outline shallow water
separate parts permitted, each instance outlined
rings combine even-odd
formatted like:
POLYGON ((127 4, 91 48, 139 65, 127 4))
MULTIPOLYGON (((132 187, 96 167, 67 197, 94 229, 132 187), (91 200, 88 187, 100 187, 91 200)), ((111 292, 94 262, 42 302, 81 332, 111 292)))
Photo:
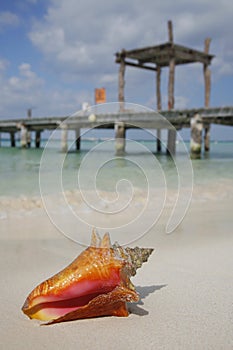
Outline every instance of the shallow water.
MULTIPOLYGON (((39 195, 40 191, 39 184, 39 171, 42 178, 48 179, 48 189, 53 187, 53 178, 60 176, 64 189, 77 189, 82 186, 91 189, 94 185, 100 190, 115 191, 117 183, 123 179, 127 180, 131 183, 133 187, 142 188, 146 188, 147 186, 159 188, 164 187, 164 180, 167 186, 173 188, 177 186, 177 171, 173 160, 164 154, 159 155, 150 153, 155 147, 154 143, 150 141, 145 141, 139 144, 133 144, 127 145, 126 149, 127 153, 124 157, 115 157, 114 150, 114 145, 109 143, 100 147, 98 142, 82 141, 82 150, 79 152, 70 151, 65 158, 59 151, 59 142, 56 147, 46 151, 46 158, 43 159, 48 164, 41 164, 41 158, 43 154, 43 149, 27 149, 0 147, 0 174, 1 178, 0 187, 0 196, 26 196, 39 195), (148 185, 148 177, 155 177, 148 185)), ((233 142, 224 143, 211 143, 211 151, 199 160, 192 160, 192 164, 194 175, 194 185, 208 186, 215 183, 218 184, 233 179, 233 142)), ((183 160, 183 170, 185 173, 185 164, 186 160, 183 153, 179 151, 179 144, 177 150, 177 159, 183 160)), ((61 188, 54 188, 55 192, 61 188)))

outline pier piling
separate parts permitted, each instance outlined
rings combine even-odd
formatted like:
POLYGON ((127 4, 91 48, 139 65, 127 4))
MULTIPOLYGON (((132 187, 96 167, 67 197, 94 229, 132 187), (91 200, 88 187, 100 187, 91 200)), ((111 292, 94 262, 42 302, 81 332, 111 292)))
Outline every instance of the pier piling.
POLYGON ((21 130, 20 136, 21 142, 21 147, 23 148, 27 148, 27 128, 22 124, 20 128, 21 130))
POLYGON ((40 148, 41 136, 41 131, 36 131, 35 138, 35 146, 36 148, 40 148))
POLYGON ((202 138, 203 122, 201 117, 199 114, 195 114, 191 119, 191 131, 190 150, 190 154, 191 158, 196 159, 202 158, 201 157, 202 142, 202 138))
POLYGON ((16 143, 15 145, 15 133, 13 132, 10 133, 11 147, 15 147, 16 143))
POLYGON ((66 151, 67 153, 68 147, 67 141, 68 137, 68 129, 67 124, 64 124, 64 122, 61 126, 61 152, 65 153, 66 151))
POLYGON ((204 125, 204 146, 205 152, 208 152, 210 149, 210 125, 208 124, 209 125, 204 125))
POLYGON ((115 151, 117 156, 122 155, 125 153, 125 124, 122 122, 119 122, 115 123, 115 151))
POLYGON ((27 130, 26 132, 27 146, 29 149, 31 146, 31 135, 30 131, 27 130))
POLYGON ((76 146, 76 150, 80 150, 81 142, 80 130, 79 128, 75 130, 75 138, 76 146))
POLYGON ((157 129, 157 141, 156 139, 157 143, 157 152, 160 153, 162 148, 161 145, 161 130, 159 129, 157 129))
POLYGON ((167 154, 170 155, 174 155, 176 151, 176 130, 169 129, 168 131, 167 148, 167 154))

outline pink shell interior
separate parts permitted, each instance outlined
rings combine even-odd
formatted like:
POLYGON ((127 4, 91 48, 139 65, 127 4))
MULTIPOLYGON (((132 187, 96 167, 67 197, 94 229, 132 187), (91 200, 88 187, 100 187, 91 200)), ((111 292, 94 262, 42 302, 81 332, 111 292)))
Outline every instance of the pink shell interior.
POLYGON ((107 293, 113 290, 120 282, 119 271, 114 271, 111 275, 111 279, 105 280, 88 280, 82 281, 73 284, 60 293, 36 297, 33 302, 32 308, 30 313, 34 315, 35 318, 51 319, 55 319, 62 316, 83 306, 98 295, 107 293))

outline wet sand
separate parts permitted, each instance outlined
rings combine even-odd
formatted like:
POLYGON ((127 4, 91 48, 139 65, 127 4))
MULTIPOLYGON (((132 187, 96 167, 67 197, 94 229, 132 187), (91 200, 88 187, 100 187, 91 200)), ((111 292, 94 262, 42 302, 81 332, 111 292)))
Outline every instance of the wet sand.
POLYGON ((167 217, 166 209, 157 225, 150 230, 151 231, 135 243, 140 246, 155 247, 155 252, 132 280, 141 296, 139 304, 129 304, 130 315, 126 318, 109 317, 75 321, 40 328, 40 321, 29 320, 20 310, 28 293, 39 283, 61 269, 80 253, 83 248, 65 237, 53 226, 41 205, 37 201, 31 208, 26 199, 25 208, 9 208, 3 198, 5 213, 0 222, 0 310, 1 314, 0 347, 4 349, 134 349, 220 349, 229 350, 233 348, 233 308, 232 304, 233 296, 233 248, 232 213, 233 201, 228 188, 224 196, 214 195, 213 189, 208 190, 196 189, 191 206, 183 221, 173 234, 167 236, 164 232, 167 217))

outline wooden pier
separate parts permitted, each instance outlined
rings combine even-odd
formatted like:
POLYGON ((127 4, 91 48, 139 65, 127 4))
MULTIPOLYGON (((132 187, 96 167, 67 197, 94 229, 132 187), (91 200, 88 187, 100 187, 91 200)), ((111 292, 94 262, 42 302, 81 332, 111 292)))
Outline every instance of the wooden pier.
MULTIPOLYGON (((123 106, 125 99, 124 95, 125 83, 125 74, 126 66, 153 71, 156 73, 156 86, 157 110, 160 111, 162 103, 161 100, 161 76, 162 68, 167 67, 169 68, 168 86, 168 111, 173 110, 175 106, 174 85, 175 87, 175 69, 176 65, 181 65, 200 62, 203 66, 204 84, 205 88, 204 97, 205 104, 204 102, 205 109, 209 107, 211 84, 211 72, 209 68, 214 55, 209 54, 209 50, 211 39, 207 37, 204 42, 204 51, 197 50, 174 43, 173 36, 173 28, 172 21, 168 21, 168 42, 159 45, 128 50, 123 49, 119 52, 116 53, 116 63, 120 64, 119 71, 118 94, 119 103, 123 106)), ((200 147, 199 146, 200 138, 195 136, 200 132, 200 128, 199 118, 197 118, 193 121, 192 126, 195 131, 191 133, 193 140, 191 144, 191 151, 195 157, 198 157, 200 147)), ((176 130, 168 130, 168 145, 167 149, 168 153, 173 154, 175 153, 176 141, 176 130)), ((205 124, 204 128, 205 132, 204 136, 205 140, 205 150, 208 151, 210 139, 210 126, 205 124)), ((157 132, 158 138, 158 142, 157 146, 159 151, 161 146, 159 140, 160 131, 158 128, 157 132)))
POLYGON ((211 73, 209 68, 214 55, 209 54, 209 50, 211 39, 207 37, 204 42, 204 50, 200 51, 174 43, 173 34, 172 22, 168 20, 168 42, 159 45, 129 50, 124 49, 116 53, 116 63, 119 64, 118 98, 119 104, 119 111, 112 113, 93 113, 93 108, 89 112, 81 113, 71 117, 67 116, 51 117, 31 118, 31 110, 28 110, 28 119, 6 120, 0 121, 0 133, 5 132, 10 134, 11 147, 16 147, 15 134, 20 130, 22 147, 30 147, 31 143, 31 134, 35 133, 35 146, 39 149, 41 140, 41 133, 45 130, 50 130, 61 129, 61 151, 66 152, 67 150, 68 130, 74 130, 76 137, 76 149, 79 150, 81 142, 80 129, 100 128, 104 129, 109 128, 115 129, 116 149, 116 154, 124 154, 126 142, 126 130, 132 128, 157 129, 157 152, 161 152, 161 130, 165 128, 168 132, 167 145, 167 153, 171 154, 175 154, 176 141, 176 131, 181 129, 190 127, 191 131, 190 144, 190 152, 192 157, 200 158, 202 150, 202 141, 204 138, 204 148, 207 153, 210 147, 210 124, 217 124, 233 126, 233 107, 220 107, 210 108, 211 73), (175 66, 197 62, 201 63, 203 68, 204 84, 204 108, 180 110, 175 109, 174 85, 175 83, 175 66), (152 71, 156 73, 156 87, 157 111, 140 111, 127 108, 124 95, 125 83, 125 74, 126 66, 129 66, 152 71), (162 110, 161 91, 161 73, 163 67, 169 67, 168 92, 168 110, 162 110))
MULTIPOLYGON (((50 130, 61 129, 61 150, 65 152, 68 148, 67 143, 69 130, 74 130, 76 137, 76 149, 79 150, 81 143, 81 129, 99 128, 100 129, 115 129, 116 145, 116 149, 117 153, 122 154, 125 149, 126 130, 134 128, 155 129, 161 131, 162 129, 171 130, 179 130, 183 128, 191 128, 191 148, 195 151, 197 155, 200 155, 202 147, 202 136, 204 128, 208 128, 212 124, 233 126, 233 107, 224 107, 220 108, 208 108, 177 110, 167 110, 158 112, 154 111, 143 112, 133 111, 122 111, 112 113, 91 115, 87 113, 74 116, 47 117, 3 120, 0 121, 0 133, 9 133, 12 148, 16 146, 15 137, 16 133, 20 131, 21 143, 21 147, 30 147, 31 139, 34 133, 35 146, 40 148, 41 133, 46 130, 50 130)), ((173 153, 173 150, 170 150, 168 145, 169 152, 173 153)))

